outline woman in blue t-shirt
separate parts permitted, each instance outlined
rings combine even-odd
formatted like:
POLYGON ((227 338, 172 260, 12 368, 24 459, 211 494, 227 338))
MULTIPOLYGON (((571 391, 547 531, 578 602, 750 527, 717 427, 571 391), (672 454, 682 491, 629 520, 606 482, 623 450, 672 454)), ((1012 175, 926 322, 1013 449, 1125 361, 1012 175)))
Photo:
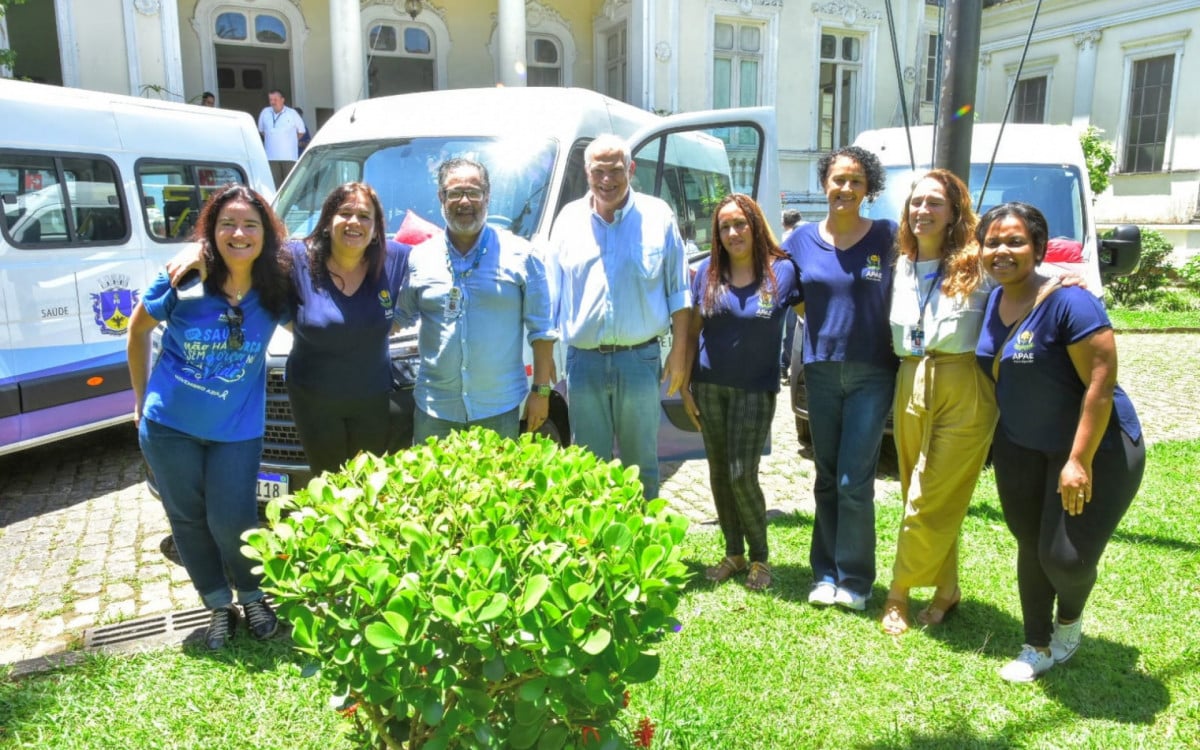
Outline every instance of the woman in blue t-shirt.
POLYGON ((778 247, 760 208, 748 195, 730 194, 719 203, 713 217, 711 256, 701 263, 692 282, 693 301, 687 355, 695 358, 682 394, 688 414, 702 433, 709 465, 711 488, 725 544, 725 558, 705 571, 708 579, 718 583, 748 569, 746 588, 759 591, 770 586, 765 501, 758 479, 759 461, 771 428, 780 381, 781 364, 777 352, 787 309, 801 303, 798 274, 793 261, 778 247))
POLYGON ((346 183, 329 192, 314 228, 305 240, 288 243, 292 256, 292 278, 299 300, 293 328, 294 340, 286 371, 289 397, 298 434, 313 473, 337 470, 345 461, 364 450, 380 454, 388 449, 390 424, 389 399, 393 381, 387 340, 393 325, 395 301, 406 270, 409 246, 387 241, 384 213, 376 192, 365 183, 346 183))
POLYGON ((979 365, 995 380, 999 419, 993 442, 993 456, 999 497, 1007 524, 1018 543, 1017 573, 1026 641, 1017 657, 1000 669, 1002 679, 1025 683, 1072 657, 1081 640, 1081 615, 1097 577, 1097 563, 1138 489, 1146 460, 1139 421, 1129 398, 1116 382, 1117 358, 1114 333, 1103 306, 1092 293, 1078 287, 1060 287, 1057 280, 1037 272, 1048 246, 1048 225, 1040 210, 1024 203, 1006 203, 991 209, 982 217, 976 231, 984 267, 1000 286, 990 297, 977 350, 979 365))
POLYGON ((887 302, 892 277, 896 223, 890 220, 872 220, 860 214, 863 202, 874 198, 884 187, 885 173, 876 155, 852 145, 821 157, 816 168, 830 208, 824 219, 800 226, 783 242, 783 249, 799 264, 805 305, 803 359, 816 477, 813 489, 816 503, 810 558, 814 580, 808 602, 821 606, 837 605, 859 611, 865 609, 875 577, 875 545, 874 482, 885 423, 894 390, 897 361, 892 351, 887 302))
POLYGON ((267 345, 277 324, 288 319, 290 287, 281 243, 285 231, 261 196, 240 184, 218 192, 203 209, 195 231, 207 271, 206 280, 184 292, 173 289, 165 272, 154 280, 135 309, 130 322, 127 349, 140 446, 157 483, 179 555, 201 599, 213 613, 204 639, 209 648, 220 649, 234 634, 238 619, 231 588, 235 590, 253 637, 268 638, 277 630, 277 618, 265 601, 252 561, 241 554, 241 534, 257 525, 256 485, 265 421, 265 365, 267 345), (152 370, 149 363, 151 331, 165 321, 161 354, 152 370))

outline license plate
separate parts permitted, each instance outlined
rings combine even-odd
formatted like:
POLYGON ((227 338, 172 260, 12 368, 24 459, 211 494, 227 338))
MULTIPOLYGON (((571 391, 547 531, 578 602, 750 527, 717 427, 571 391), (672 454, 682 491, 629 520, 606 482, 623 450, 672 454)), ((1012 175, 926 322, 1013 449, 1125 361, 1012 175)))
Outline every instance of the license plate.
POLYGON ((260 472, 257 476, 257 485, 256 494, 258 500, 267 501, 289 494, 289 477, 284 474, 280 474, 260 472))

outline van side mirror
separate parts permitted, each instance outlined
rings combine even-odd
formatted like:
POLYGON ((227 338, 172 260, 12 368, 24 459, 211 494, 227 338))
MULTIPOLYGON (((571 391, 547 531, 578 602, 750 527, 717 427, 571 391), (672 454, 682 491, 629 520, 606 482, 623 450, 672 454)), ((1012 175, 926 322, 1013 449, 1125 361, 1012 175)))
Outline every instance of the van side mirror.
POLYGON ((0 202, 1 202, 7 205, 15 205, 17 202, 17 195, 14 193, 0 193, 0 202))
POLYGON ((1111 237, 1100 239, 1099 260, 1100 270, 1102 277, 1127 275, 1137 270, 1140 261, 1141 243, 1140 228, 1135 225, 1119 225, 1113 229, 1111 237))

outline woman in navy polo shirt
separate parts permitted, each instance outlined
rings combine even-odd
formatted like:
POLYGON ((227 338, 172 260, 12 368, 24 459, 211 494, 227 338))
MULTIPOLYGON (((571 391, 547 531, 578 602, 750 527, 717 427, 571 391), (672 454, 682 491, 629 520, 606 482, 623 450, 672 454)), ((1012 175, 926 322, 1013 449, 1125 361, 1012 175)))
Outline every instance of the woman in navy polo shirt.
POLYGON ((1006 203, 991 209, 982 217, 976 230, 984 267, 1000 286, 990 297, 977 350, 979 364, 996 382, 999 421, 992 444, 998 492, 1006 521, 1018 544, 1017 572, 1026 641, 1017 657, 999 671, 1003 680, 1026 683, 1072 657, 1081 640, 1081 615, 1097 577, 1097 562, 1138 490, 1146 460, 1140 425, 1132 403, 1116 382, 1117 358, 1114 333, 1102 304, 1088 290, 1064 286, 1036 270, 1048 248, 1048 225, 1041 211, 1024 203, 1006 203))
POLYGON ((292 254, 292 277, 299 301, 293 329, 294 342, 287 364, 288 391, 298 434, 314 474, 336 470, 347 460, 363 450, 381 454, 388 448, 390 422, 389 395, 393 382, 387 341, 393 325, 395 300, 407 267, 409 246, 387 241, 384 213, 377 194, 368 184, 353 182, 334 188, 325 200, 316 225, 305 240, 288 243, 292 254))
POLYGON ((709 464, 711 488, 725 544, 725 558, 705 571, 707 579, 718 583, 749 569, 745 586, 756 591, 770 586, 765 501, 758 479, 759 461, 771 427, 780 380, 781 362, 776 354, 788 308, 801 304, 798 273, 793 261, 778 247, 760 208, 749 195, 733 194, 726 196, 714 211, 711 256, 700 264, 692 283, 693 305, 689 328, 688 357, 694 357, 689 386, 681 388, 688 415, 702 432, 709 464))
POLYGON ((260 589, 261 576, 252 572, 254 563, 241 554, 241 534, 257 525, 256 485, 265 421, 265 369, 267 345, 277 324, 288 320, 290 287, 281 245, 285 230, 261 196, 241 185, 226 188, 211 199, 202 212, 195 231, 207 272, 205 282, 189 291, 176 291, 164 272, 154 280, 135 309, 130 322, 127 349, 140 446, 157 483, 178 551, 192 582, 212 616, 204 639, 210 649, 221 648, 234 634, 238 618, 231 589, 235 589, 252 635, 259 639, 273 636, 278 624, 260 589), (151 331, 161 322, 166 322, 161 354, 151 372, 149 361, 151 331))
POLYGON ((886 174, 876 155, 852 145, 821 157, 816 168, 829 205, 825 219, 800 226, 783 242, 783 249, 799 264, 805 305, 803 358, 816 477, 813 489, 816 503, 810 558, 814 582, 807 601, 818 606, 838 605, 852 610, 865 610, 875 577, 875 545, 874 482, 887 414, 892 401, 898 361, 892 351, 887 302, 894 264, 897 223, 887 219, 873 220, 860 214, 864 203, 882 192, 886 174))

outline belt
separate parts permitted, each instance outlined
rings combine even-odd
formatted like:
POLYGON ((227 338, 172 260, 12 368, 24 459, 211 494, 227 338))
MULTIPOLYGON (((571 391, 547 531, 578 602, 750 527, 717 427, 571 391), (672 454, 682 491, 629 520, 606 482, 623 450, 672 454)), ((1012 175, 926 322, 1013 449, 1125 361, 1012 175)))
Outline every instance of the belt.
POLYGON ((611 344, 603 344, 593 348, 578 347, 585 351, 592 351, 604 354, 635 350, 658 342, 658 337, 653 337, 645 341, 631 345, 611 344))

